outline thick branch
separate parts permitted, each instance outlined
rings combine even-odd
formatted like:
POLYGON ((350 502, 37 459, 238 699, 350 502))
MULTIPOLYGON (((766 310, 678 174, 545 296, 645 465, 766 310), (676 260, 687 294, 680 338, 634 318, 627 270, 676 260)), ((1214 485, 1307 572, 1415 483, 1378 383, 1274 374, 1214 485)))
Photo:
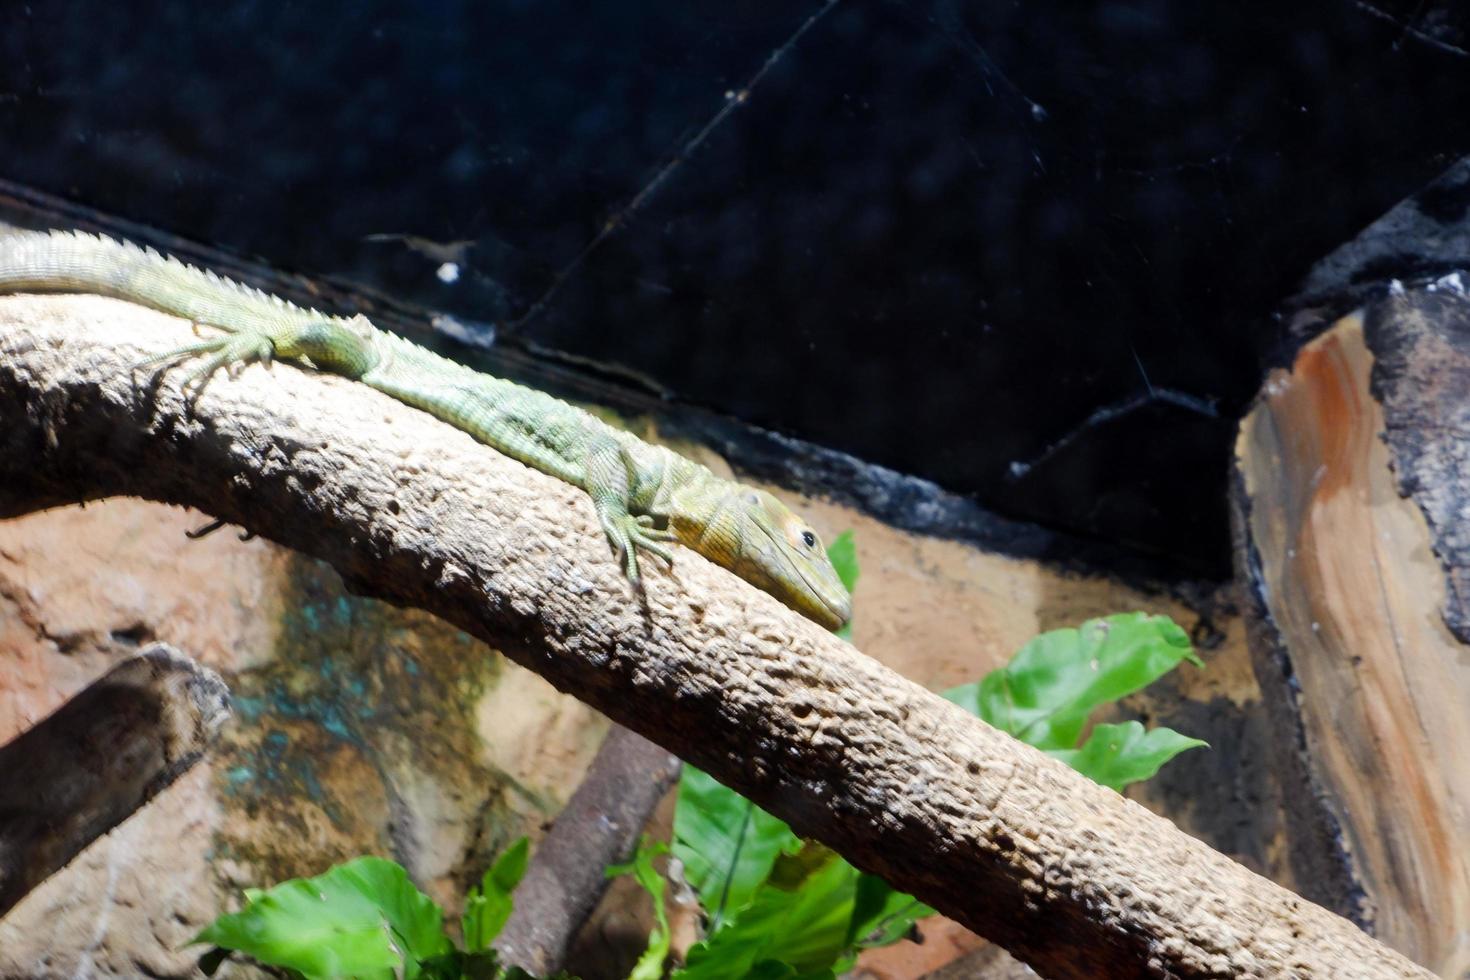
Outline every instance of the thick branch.
POLYGON ((700 557, 681 550, 673 573, 650 570, 644 603, 635 598, 606 549, 588 501, 578 491, 478 445, 469 437, 359 385, 282 366, 218 378, 189 406, 172 379, 155 386, 128 368, 141 357, 189 341, 187 324, 96 297, 0 299, 0 516, 87 497, 128 494, 195 506, 331 562, 362 592, 438 613, 617 720, 717 776, 794 825, 992 939, 1051 977, 1391 977, 1428 975, 1347 923, 1224 858, 1143 809, 989 727, 880 665, 700 557))
POLYGON ((526 874, 516 890, 514 911, 494 944, 504 960, 540 976, 560 971, 577 934, 593 911, 609 884, 603 869, 628 859, 646 823, 679 774, 680 760, 637 734, 614 724, 582 782, 536 850, 526 874))
POLYGON ((120 662, 46 718, 0 748, 0 916, 32 889, 172 783, 201 759, 230 715, 230 696, 219 676, 161 643, 120 662))

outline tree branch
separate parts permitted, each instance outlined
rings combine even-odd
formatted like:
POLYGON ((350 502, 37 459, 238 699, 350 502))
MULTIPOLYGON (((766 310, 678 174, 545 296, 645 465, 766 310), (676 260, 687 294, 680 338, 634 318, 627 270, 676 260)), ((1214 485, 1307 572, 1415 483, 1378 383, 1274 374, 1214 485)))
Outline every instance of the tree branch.
POLYGON ((121 661, 47 717, 0 748, 0 916, 99 837, 111 830, 200 761, 230 716, 230 695, 218 674, 158 642, 121 661))
POLYGON ((494 943, 504 961, 540 976, 561 970, 576 936, 594 910, 609 883, 604 871, 607 866, 627 860, 656 807, 680 774, 679 760, 643 737, 619 725, 613 725, 581 783, 535 851, 524 878, 516 889, 514 911, 494 943))
POLYGON ((1296 976, 1324 978, 1430 976, 1346 922, 1231 862, 1147 811, 999 732, 873 661, 697 555, 682 550, 671 574, 649 568, 644 601, 635 597, 609 554, 585 494, 476 444, 470 437, 354 383, 281 366, 217 378, 190 404, 172 376, 158 384, 130 368, 143 357, 189 342, 187 324, 124 304, 87 297, 11 297, 0 300, 0 517, 81 499, 126 494, 191 505, 332 563, 358 591, 432 612, 492 644, 561 688, 718 777, 791 824, 997 942, 1051 978, 1296 976))

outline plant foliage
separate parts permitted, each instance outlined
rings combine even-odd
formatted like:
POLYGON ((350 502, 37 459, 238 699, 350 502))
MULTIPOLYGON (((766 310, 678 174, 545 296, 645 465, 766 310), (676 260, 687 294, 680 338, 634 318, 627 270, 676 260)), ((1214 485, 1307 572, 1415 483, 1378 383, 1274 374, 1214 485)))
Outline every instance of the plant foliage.
POLYGON ((219 917, 191 941, 242 953, 265 965, 283 968, 311 980, 331 980, 350 977, 374 980, 536 980, 518 968, 502 966, 489 946, 506 922, 512 909, 511 892, 525 872, 529 851, 527 839, 521 837, 498 858, 468 898, 462 922, 467 948, 458 950, 443 930, 443 911, 413 885, 402 866, 379 857, 361 857, 337 866, 314 878, 288 880, 268 890, 247 889, 245 908, 219 917))
POLYGON ((744 908, 690 949, 684 966, 672 975, 680 980, 723 980, 734 977, 829 977, 847 949, 846 938, 853 910, 856 873, 832 851, 810 842, 794 855, 779 856, 770 875, 744 908))
MULTIPOLYGON (((853 532, 849 530, 838 535, 827 548, 827 554, 840 580, 850 593, 854 591, 859 577, 859 571, 853 532)), ((851 640, 853 623, 849 622, 835 631, 836 635, 845 640, 851 640)))
POLYGON ((392 977, 397 971, 407 978, 418 977, 420 962, 448 953, 452 948, 442 929, 442 910, 412 884, 403 868, 379 857, 360 857, 310 879, 293 879, 265 891, 249 891, 247 905, 237 913, 220 916, 193 940, 242 952, 263 963, 290 968, 309 978, 354 977, 392 977))
POLYGON ((713 777, 687 764, 681 775, 673 827, 673 852, 683 865, 685 879, 695 891, 714 929, 720 925, 727 909, 739 909, 748 904, 770 873, 778 855, 799 851, 803 843, 786 824, 718 783, 713 777))
POLYGON ((529 840, 522 836, 500 855, 483 876, 479 885, 471 890, 467 897, 461 920, 462 931, 466 951, 473 952, 487 950, 510 917, 513 907, 512 892, 524 875, 529 862, 529 840))
POLYGON ((943 696, 998 728, 1058 758, 1094 780, 1119 790, 1129 783, 1150 777, 1175 754, 1206 743, 1160 727, 1147 732, 1137 722, 1096 726, 1086 744, 1077 745, 1092 714, 1101 707, 1144 688, 1184 661, 1203 667, 1183 630, 1167 617, 1135 612, 1086 621, 1081 627, 1048 631, 1029 642, 1005 667, 993 671, 979 682, 947 690, 943 696))

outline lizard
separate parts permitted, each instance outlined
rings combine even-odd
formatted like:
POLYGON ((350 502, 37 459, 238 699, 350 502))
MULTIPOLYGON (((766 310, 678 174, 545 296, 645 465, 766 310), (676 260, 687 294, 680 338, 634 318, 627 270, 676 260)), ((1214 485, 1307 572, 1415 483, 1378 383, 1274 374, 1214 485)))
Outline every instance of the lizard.
POLYGON ((0 236, 0 292, 89 292, 117 298, 186 319, 221 332, 147 360, 143 364, 199 359, 183 383, 204 385, 220 368, 231 372, 251 362, 285 361, 352 379, 429 413, 500 452, 585 491, 622 570, 635 588, 641 588, 640 551, 673 565, 669 541, 688 547, 831 630, 850 620, 851 600, 812 527, 769 492, 730 480, 665 447, 648 443, 544 392, 477 371, 375 326, 365 315, 336 316, 309 309, 135 244, 77 231, 12 231, 0 236))

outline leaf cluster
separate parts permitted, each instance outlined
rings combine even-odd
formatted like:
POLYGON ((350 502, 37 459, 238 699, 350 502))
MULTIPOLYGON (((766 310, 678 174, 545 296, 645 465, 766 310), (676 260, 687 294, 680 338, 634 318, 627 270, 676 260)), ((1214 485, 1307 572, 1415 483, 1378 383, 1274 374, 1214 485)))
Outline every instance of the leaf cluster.
POLYGON ((832 977, 850 967, 861 949, 889 944, 909 933, 915 920, 934 911, 913 898, 894 891, 879 878, 860 872, 823 845, 796 836, 787 825, 699 770, 686 766, 679 785, 672 850, 708 918, 705 937, 689 949, 684 964, 671 974, 677 980, 719 980, 743 976, 771 980, 815 980, 832 977))
POLYGON ((527 870, 529 842, 521 837, 497 858, 468 896, 461 920, 464 947, 457 947, 445 932, 443 910, 412 883, 403 867, 383 858, 364 856, 336 866, 316 877, 289 880, 267 890, 246 889, 244 908, 216 919, 190 942, 214 944, 215 949, 200 960, 210 974, 228 952, 238 952, 307 980, 347 977, 382 980, 536 980, 522 969, 502 965, 491 945, 513 910, 512 892, 527 870))
POLYGON ((1183 630, 1167 617, 1135 612, 1089 620, 1079 627, 1053 630, 1035 637, 1004 667, 993 671, 980 681, 943 692, 942 696, 997 728, 1057 758, 1098 783, 1120 791, 1128 784, 1150 778, 1177 753, 1207 744, 1162 726, 1147 730, 1137 721, 1096 725, 1083 742, 1082 735, 1095 711, 1147 686, 1184 661, 1203 667, 1183 630))

